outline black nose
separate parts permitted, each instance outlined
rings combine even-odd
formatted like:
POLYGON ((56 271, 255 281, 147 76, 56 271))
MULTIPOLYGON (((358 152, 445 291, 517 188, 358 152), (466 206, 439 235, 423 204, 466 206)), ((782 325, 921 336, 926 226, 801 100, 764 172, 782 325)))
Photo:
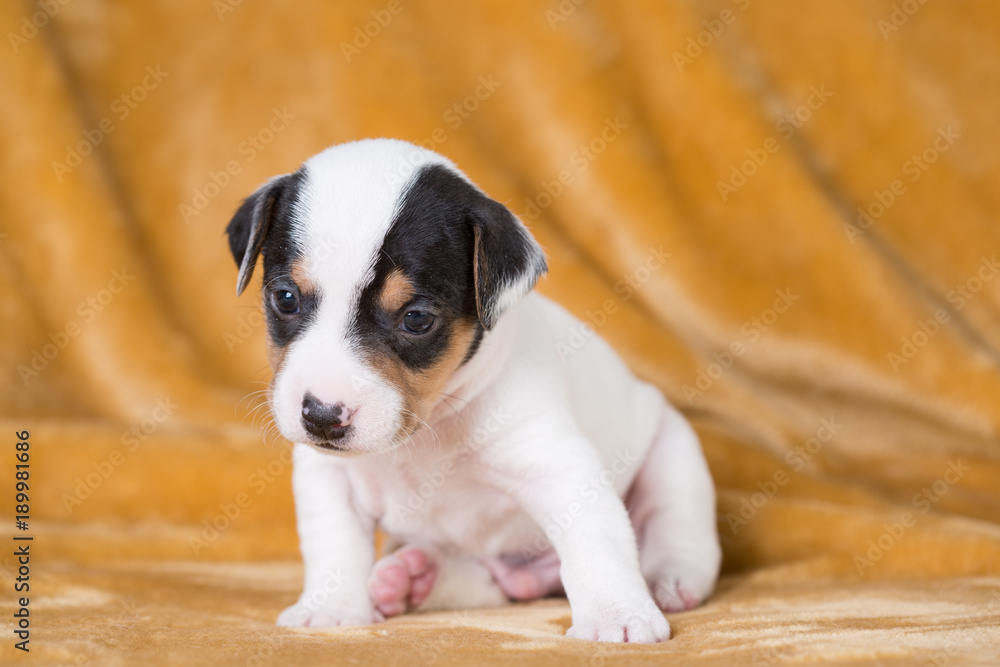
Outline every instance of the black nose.
POLYGON ((304 428, 312 435, 327 441, 342 439, 347 433, 351 425, 350 413, 342 402, 334 404, 326 404, 320 401, 310 393, 306 393, 302 406, 302 420, 304 428))

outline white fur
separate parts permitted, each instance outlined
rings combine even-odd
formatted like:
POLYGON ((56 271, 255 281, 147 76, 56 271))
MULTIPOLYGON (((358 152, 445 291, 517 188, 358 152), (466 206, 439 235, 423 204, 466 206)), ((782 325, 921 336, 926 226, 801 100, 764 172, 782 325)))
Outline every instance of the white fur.
POLYGON ((285 363, 274 383, 273 413, 281 432, 293 442, 309 439, 300 421, 302 400, 307 390, 324 403, 344 402, 351 412, 358 411, 354 421, 355 440, 352 444, 355 451, 378 451, 394 445, 402 421, 398 418, 403 399, 364 363, 357 350, 345 345, 348 325, 353 319, 361 289, 371 280, 377 253, 409 182, 419 167, 431 164, 454 165, 438 154, 402 141, 379 140, 347 143, 325 150, 304 163, 308 180, 296 210, 293 233, 305 254, 303 261, 305 271, 315 283, 322 286, 324 302, 313 325, 288 347, 285 363))
POLYGON ((344 401, 357 412, 353 447, 368 454, 347 458, 296 444, 293 482, 306 576, 302 598, 278 619, 284 625, 350 625, 381 620, 366 586, 375 561, 373 534, 377 524, 400 544, 420 545, 435 556, 441 571, 434 591, 422 608, 456 608, 505 600, 486 564, 510 554, 529 559, 554 548, 561 564, 560 577, 574 613, 569 636, 607 641, 653 642, 668 638, 669 626, 650 593, 667 609, 685 596, 703 600, 714 587, 721 556, 715 526, 713 485, 695 433, 654 387, 635 378, 615 352, 597 335, 563 361, 556 350, 581 323, 560 307, 534 293, 508 307, 493 330, 487 332, 477 353, 452 376, 422 429, 396 447, 401 397, 370 370, 345 340, 346 329, 407 179, 389 178, 428 163, 452 165, 437 155, 402 142, 384 141, 357 142, 329 150, 308 161, 308 193, 298 213, 297 241, 309 249, 307 273, 325 292, 318 319, 289 349, 275 383, 274 408, 279 427, 293 442, 307 440, 299 422, 303 393, 308 390, 325 402, 344 401), (631 513, 621 502, 631 488, 631 513), (642 533, 640 550, 633 526, 642 533))

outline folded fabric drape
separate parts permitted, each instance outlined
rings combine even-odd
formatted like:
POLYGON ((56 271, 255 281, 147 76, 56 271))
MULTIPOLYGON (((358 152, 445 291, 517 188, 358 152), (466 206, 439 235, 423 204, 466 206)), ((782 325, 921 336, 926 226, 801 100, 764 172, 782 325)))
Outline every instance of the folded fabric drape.
MULTIPOLYGON (((445 154, 530 226, 548 253, 550 272, 538 288, 588 323, 559 350, 570 355, 595 332, 611 342, 639 374, 660 386, 699 431, 718 489, 725 576, 718 595, 700 610, 671 619, 677 639, 646 650, 710 665, 825 657, 838 662, 906 661, 941 651, 956 664, 1000 643, 993 626, 1000 611, 1000 253, 999 8, 996 3, 675 1, 433 2, 170 3, 52 2, 0 5, 7 45, 0 49, 0 314, 0 416, 12 448, 16 431, 30 429, 34 472, 31 528, 41 555, 32 650, 49 664, 93 660, 267 663, 280 653, 303 665, 338 659, 491 663, 512 655, 559 664, 639 655, 564 641, 569 611, 563 600, 499 610, 415 616, 343 634, 281 632, 270 625, 300 586, 286 443, 274 436, 263 403, 269 372, 256 287, 238 298, 223 229, 241 200, 261 183, 333 143, 374 136, 402 137, 445 154)), ((4 492, 0 507, 13 518, 13 494, 4 492)))

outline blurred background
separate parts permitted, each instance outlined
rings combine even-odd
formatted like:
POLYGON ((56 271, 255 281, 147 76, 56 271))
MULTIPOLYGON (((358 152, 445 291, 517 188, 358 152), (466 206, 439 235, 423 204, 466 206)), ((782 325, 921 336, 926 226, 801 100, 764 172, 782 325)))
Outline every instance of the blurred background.
MULTIPOLYGON (((551 271, 538 288, 587 322, 560 353, 573 354, 596 331, 687 414, 700 434, 719 489, 719 517, 729 581, 779 580, 865 582, 994 576, 1000 552, 1000 263, 1000 6, 985 1, 863 0, 816 2, 729 0, 483 2, 396 0, 285 3, 218 0, 197 3, 41 0, 3 3, 0 217, 0 413, 8 451, 18 430, 31 430, 33 476, 31 528, 50 567, 42 582, 78 603, 53 607, 50 646, 74 635, 81 655, 108 645, 76 628, 87 618, 129 617, 126 591, 147 590, 145 619, 166 613, 153 593, 220 576, 209 564, 283 563, 262 598, 222 602, 237 619, 251 603, 260 629, 297 596, 298 568, 286 443, 273 434, 260 392, 269 380, 257 289, 234 297, 236 271, 222 232, 240 201, 271 175, 288 172, 330 144, 368 137, 404 138, 442 153, 523 219, 547 250, 551 271), (107 564, 155 561, 174 564, 149 581, 107 564), (105 596, 66 593, 71 581, 105 596)), ((4 492, 0 508, 13 517, 13 493, 4 492)))

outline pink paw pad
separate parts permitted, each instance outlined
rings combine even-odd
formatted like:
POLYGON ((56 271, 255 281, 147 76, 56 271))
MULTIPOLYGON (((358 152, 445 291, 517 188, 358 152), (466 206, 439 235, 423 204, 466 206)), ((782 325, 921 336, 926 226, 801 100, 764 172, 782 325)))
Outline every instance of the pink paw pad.
POLYGON ((415 548, 405 548, 378 561, 374 566, 369 583, 369 592, 378 610, 387 617, 401 614, 423 603, 432 591, 437 572, 437 567, 422 550, 415 548))
POLYGON ((653 588, 654 598, 661 610, 669 613, 686 611, 698 607, 702 600, 675 577, 670 577, 659 581, 653 588))

